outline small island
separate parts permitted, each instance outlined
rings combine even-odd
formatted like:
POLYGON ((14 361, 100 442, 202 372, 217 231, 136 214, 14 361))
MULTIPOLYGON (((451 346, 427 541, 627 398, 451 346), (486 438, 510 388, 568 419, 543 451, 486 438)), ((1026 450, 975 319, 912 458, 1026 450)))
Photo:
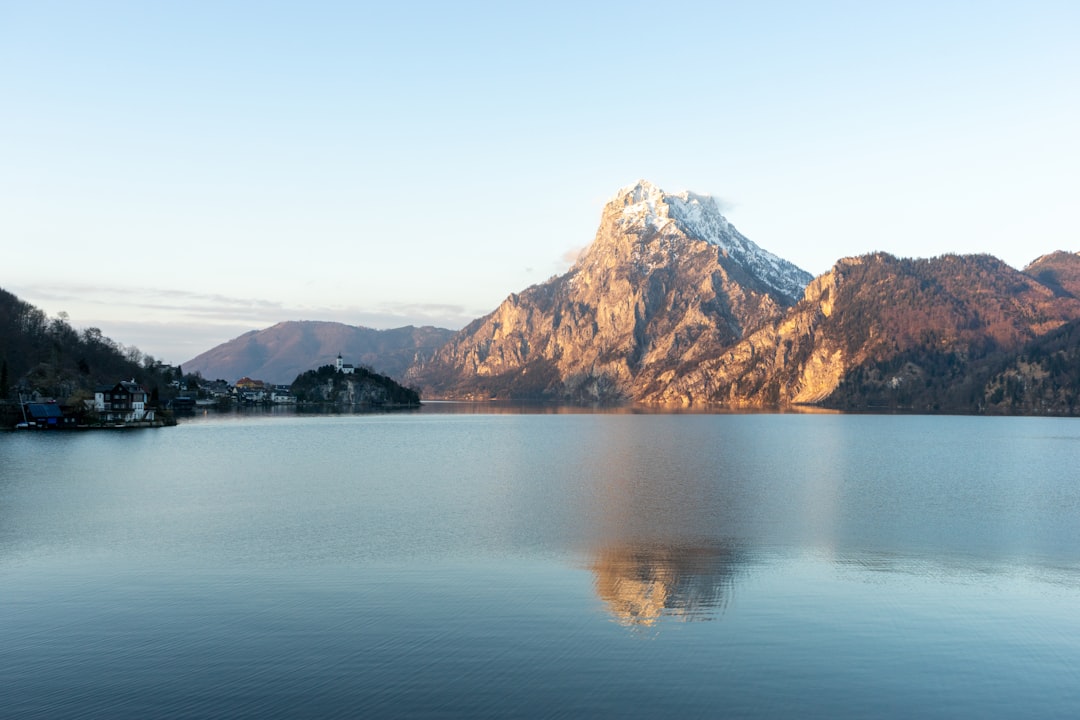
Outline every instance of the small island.
POLYGON ((299 405, 327 405, 359 407, 398 408, 420 407, 420 394, 415 390, 402 386, 391 378, 380 374, 369 368, 344 365, 339 355, 336 365, 325 365, 297 376, 289 390, 299 405))

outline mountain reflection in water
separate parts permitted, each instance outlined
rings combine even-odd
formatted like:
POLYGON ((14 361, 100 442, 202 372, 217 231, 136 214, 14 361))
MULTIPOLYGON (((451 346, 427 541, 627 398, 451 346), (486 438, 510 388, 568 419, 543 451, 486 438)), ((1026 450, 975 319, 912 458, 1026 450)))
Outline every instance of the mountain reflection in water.
POLYGON ((595 575, 595 590, 615 619, 626 626, 654 626, 663 616, 684 621, 699 621, 712 619, 722 613, 730 597, 740 562, 737 552, 732 547, 716 546, 667 546, 652 545, 607 547, 596 552, 589 567, 595 575))

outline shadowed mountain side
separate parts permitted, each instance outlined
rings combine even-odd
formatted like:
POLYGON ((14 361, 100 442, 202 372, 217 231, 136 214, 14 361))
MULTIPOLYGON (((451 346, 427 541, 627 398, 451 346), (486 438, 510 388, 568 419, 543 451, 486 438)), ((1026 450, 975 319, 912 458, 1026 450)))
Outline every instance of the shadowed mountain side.
POLYGON ((1031 342, 1018 354, 989 367, 986 373, 989 377, 983 385, 983 401, 986 412, 997 414, 1035 414, 1080 415, 1080 320, 1075 320, 1031 342))
POLYGON ((1058 251, 1038 258, 1025 268, 1024 272, 1052 290, 1058 295, 1080 298, 1080 254, 1058 251))
POLYGON ((186 372, 198 372, 207 379, 223 378, 231 381, 247 376, 275 383, 289 384, 301 373, 333 362, 340 353, 348 364, 368 366, 395 379, 400 379, 408 367, 429 357, 455 333, 450 330, 428 326, 420 327, 409 326, 388 330, 379 330, 333 322, 305 321, 287 321, 262 330, 250 332, 207 351, 181 364, 186 372))

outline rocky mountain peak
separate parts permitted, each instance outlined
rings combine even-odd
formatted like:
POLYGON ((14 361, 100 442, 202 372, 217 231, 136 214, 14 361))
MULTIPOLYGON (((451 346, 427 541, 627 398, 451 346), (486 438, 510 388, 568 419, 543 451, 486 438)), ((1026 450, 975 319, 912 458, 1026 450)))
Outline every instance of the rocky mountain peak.
POLYGON ((791 263, 763 249, 740 233, 721 212, 720 203, 715 197, 687 191, 668 193, 647 180, 640 180, 621 189, 605 208, 594 251, 606 253, 611 251, 610 243, 603 242, 605 238, 643 242, 658 236, 669 241, 680 239, 702 242, 718 247, 722 257, 733 261, 773 291, 793 302, 799 299, 812 276, 791 263))
POLYGON ((640 180, 636 183, 622 188, 608 204, 608 209, 616 209, 620 224, 624 229, 645 228, 660 231, 669 223, 674 223, 686 234, 705 240, 711 239, 705 235, 716 235, 707 230, 709 225, 718 225, 724 229, 730 225, 720 212, 718 201, 714 197, 683 191, 679 193, 668 193, 647 180, 640 180))

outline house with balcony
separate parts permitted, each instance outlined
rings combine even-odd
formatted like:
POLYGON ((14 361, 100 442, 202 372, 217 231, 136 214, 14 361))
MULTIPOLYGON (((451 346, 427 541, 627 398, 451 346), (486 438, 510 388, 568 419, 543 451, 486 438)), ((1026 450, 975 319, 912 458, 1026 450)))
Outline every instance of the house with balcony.
POLYGON ((99 419, 104 422, 123 422, 154 421, 154 410, 147 408, 148 395, 146 390, 133 379, 129 381, 122 381, 114 385, 104 385, 96 387, 93 403, 93 409, 97 414, 99 419))

